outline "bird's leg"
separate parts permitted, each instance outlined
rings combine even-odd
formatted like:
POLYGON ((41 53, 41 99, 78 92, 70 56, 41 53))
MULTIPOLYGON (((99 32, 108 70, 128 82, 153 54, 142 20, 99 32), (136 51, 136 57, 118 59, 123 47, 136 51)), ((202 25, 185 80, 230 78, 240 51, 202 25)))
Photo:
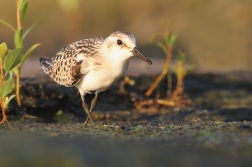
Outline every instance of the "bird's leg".
MULTIPOLYGON (((95 96, 92 101, 91 104, 89 114, 91 115, 92 112, 97 100, 98 96, 98 91, 97 93, 96 91, 95 96)), ((89 118, 88 116, 85 123, 86 125, 89 120, 89 118)))
POLYGON ((89 111, 88 108, 88 107, 85 101, 85 95, 81 95, 82 100, 82 104, 83 108, 87 114, 87 119, 85 123, 85 127, 87 124, 87 120, 91 119, 90 120, 92 124, 94 124, 89 111))
POLYGON ((98 97, 98 93, 95 93, 95 96, 91 103, 90 111, 90 115, 91 114, 96 103, 98 97))

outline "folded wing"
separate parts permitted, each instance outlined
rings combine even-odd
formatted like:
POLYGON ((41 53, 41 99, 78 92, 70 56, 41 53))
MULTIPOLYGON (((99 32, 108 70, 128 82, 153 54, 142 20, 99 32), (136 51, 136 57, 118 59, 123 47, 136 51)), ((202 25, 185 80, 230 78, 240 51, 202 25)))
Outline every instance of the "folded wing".
POLYGON ((58 52, 54 58, 50 59, 44 59, 42 58, 40 59, 41 67, 44 71, 47 74, 59 84, 70 87, 75 85, 80 81, 81 77, 87 73, 90 69, 90 67, 88 59, 97 56, 99 52, 98 51, 103 42, 103 38, 94 38, 92 39, 86 39, 78 41, 68 45, 58 52))

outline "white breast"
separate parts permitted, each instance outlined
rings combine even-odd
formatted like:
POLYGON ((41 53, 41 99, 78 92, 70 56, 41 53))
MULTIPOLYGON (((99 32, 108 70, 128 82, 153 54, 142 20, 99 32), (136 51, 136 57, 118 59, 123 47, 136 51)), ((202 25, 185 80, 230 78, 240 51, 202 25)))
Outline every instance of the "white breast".
POLYGON ((128 69, 129 61, 127 60, 128 61, 114 63, 108 62, 103 62, 103 64, 97 68, 95 67, 97 66, 92 66, 90 70, 87 74, 82 77, 80 81, 76 86, 79 90, 81 92, 84 94, 87 93, 91 93, 91 91, 103 91, 107 89, 108 88, 122 76, 126 73, 127 69, 128 69))

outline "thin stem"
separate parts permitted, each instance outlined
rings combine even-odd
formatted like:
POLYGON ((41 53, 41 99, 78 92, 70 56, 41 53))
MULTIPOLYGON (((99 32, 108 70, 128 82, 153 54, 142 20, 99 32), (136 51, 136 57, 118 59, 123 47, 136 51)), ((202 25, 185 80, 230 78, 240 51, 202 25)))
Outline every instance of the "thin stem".
POLYGON ((172 80, 171 73, 169 69, 171 61, 172 53, 172 49, 170 45, 171 44, 167 44, 167 60, 166 60, 168 65, 168 69, 167 74, 168 72, 167 76, 168 74, 167 79, 168 79, 167 84, 168 84, 167 87, 167 95, 168 97, 171 96, 172 88, 172 80))
POLYGON ((21 28, 20 15, 20 11, 19 0, 16 0, 16 5, 17 9, 16 7, 17 12, 16 10, 17 18, 17 27, 18 29, 21 28))
POLYGON ((4 98, 1 99, 2 108, 5 112, 6 109, 6 106, 4 104, 4 98))
POLYGON ((167 62, 165 62, 165 66, 162 72, 156 79, 149 89, 147 90, 145 94, 146 96, 150 96, 150 95, 157 86, 167 73, 169 68, 167 64, 167 62))
MULTIPOLYGON (((21 104, 20 95, 20 68, 18 68, 18 74, 16 76, 16 97, 18 106, 19 106, 23 105, 21 104)), ((16 10, 17 16, 17 28, 20 29, 22 27, 20 19, 20 12, 21 14, 19 3, 20 5, 19 0, 16 0, 17 12, 16 10)))
POLYGON ((21 106, 22 105, 20 97, 20 74, 17 74, 16 77, 16 92, 17 102, 18 106, 21 106))
POLYGON ((1 98, 1 102, 0 102, 2 113, 2 117, 3 117, 0 123, 1 124, 2 124, 7 121, 7 117, 5 113, 6 107, 5 109, 4 102, 4 98, 1 98))

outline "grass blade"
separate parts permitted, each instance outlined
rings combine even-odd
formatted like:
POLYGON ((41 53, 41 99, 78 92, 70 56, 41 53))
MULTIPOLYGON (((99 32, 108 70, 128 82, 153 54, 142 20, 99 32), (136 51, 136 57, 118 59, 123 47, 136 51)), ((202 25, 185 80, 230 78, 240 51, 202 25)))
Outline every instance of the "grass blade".
POLYGON ((26 30, 22 37, 23 40, 33 28, 37 25, 38 25, 39 22, 37 22, 35 23, 26 30))
POLYGON ((15 28, 13 26, 1 19, 0 18, 0 22, 6 25, 7 26, 15 33, 15 28))
POLYGON ((24 55, 22 60, 20 64, 21 67, 25 61, 31 54, 39 45, 42 45, 39 43, 37 44, 35 44, 28 49, 28 50, 24 55))

